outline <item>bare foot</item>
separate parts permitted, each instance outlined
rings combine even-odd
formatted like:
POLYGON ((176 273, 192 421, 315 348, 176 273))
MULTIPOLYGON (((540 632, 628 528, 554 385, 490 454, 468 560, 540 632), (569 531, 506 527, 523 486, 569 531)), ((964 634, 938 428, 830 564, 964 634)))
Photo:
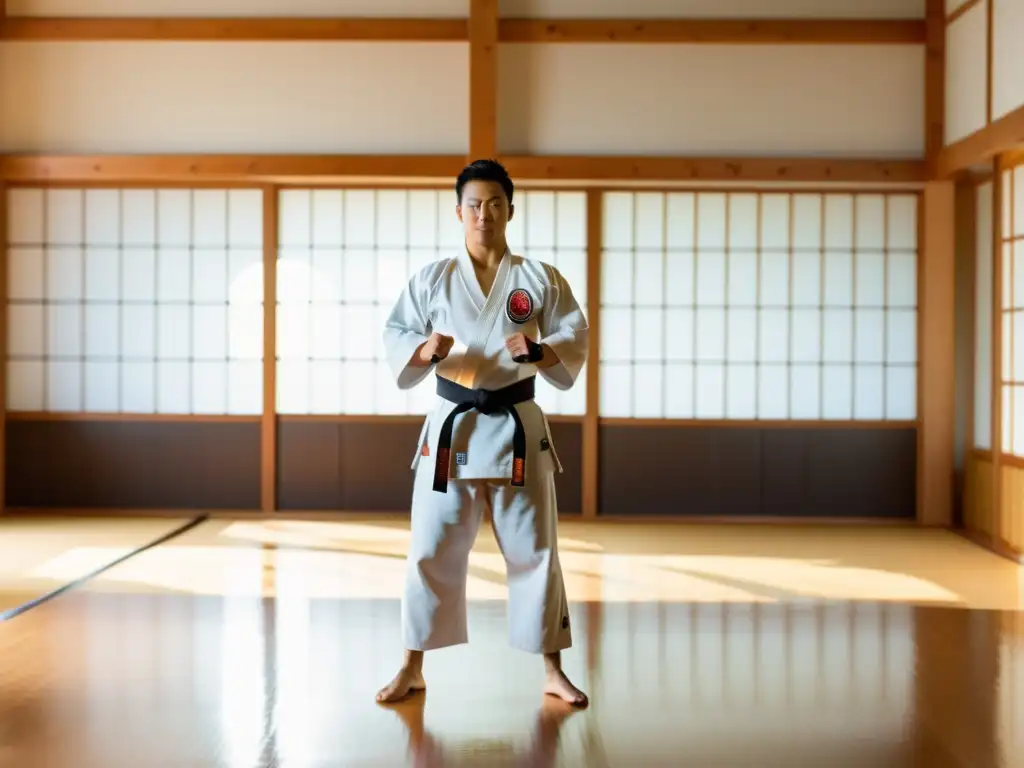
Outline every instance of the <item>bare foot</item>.
POLYGON ((418 691, 425 690, 426 686, 421 672, 417 670, 403 667, 388 685, 381 689, 376 696, 377 703, 392 703, 397 702, 418 691))
POLYGON ((589 703, 588 698, 583 692, 576 688, 561 670, 549 670, 546 675, 544 690, 545 694, 555 696, 575 707, 586 707, 589 703))

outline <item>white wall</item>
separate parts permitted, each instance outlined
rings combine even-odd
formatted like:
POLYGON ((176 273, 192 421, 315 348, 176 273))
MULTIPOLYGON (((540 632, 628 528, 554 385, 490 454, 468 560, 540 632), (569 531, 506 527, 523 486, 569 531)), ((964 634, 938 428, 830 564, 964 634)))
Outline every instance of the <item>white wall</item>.
POLYGON ((923 152, 923 56, 920 46, 712 46, 604 44, 503 45, 500 50, 499 147, 509 153, 617 154, 733 154, 750 155, 917 156, 923 152))
MULTIPOLYGON (((0 126, 0 150, 14 152, 87 153, 460 153, 468 146, 467 45, 460 43, 8 43, 0 49, 0 97, 11 106, 0 126)), ((923 60, 919 46, 669 46, 543 44, 502 46, 500 58, 499 143, 505 153, 919 156, 923 149, 923 60)))
POLYGON ((984 127, 987 119, 987 89, 988 67, 987 38, 987 0, 983 0, 955 19, 946 29, 946 64, 945 143, 950 144, 984 127))
POLYGON ((87 153, 463 153, 468 143, 468 104, 467 45, 463 43, 249 43, 87 42, 83 43, 8 43, 0 47, 0 101, 9 105, 0 124, 0 150, 10 152, 87 153))
MULTIPOLYGON (((467 43, 251 42, 11 42, 0 45, 0 101, 10 106, 0 124, 0 151, 51 153, 462 153, 469 147, 467 43)), ((506 153, 745 155, 915 157, 923 154, 924 62, 922 46, 537 44, 500 46, 499 149, 506 153)), ((8 0, 8 13, 44 15, 291 15, 464 16, 467 0, 298 0, 290 8, 280 0, 152 0, 8 0)), ((923 0, 685 0, 583 2, 579 0, 509 0, 502 9, 506 15, 563 16, 634 16, 923 17, 923 0)))

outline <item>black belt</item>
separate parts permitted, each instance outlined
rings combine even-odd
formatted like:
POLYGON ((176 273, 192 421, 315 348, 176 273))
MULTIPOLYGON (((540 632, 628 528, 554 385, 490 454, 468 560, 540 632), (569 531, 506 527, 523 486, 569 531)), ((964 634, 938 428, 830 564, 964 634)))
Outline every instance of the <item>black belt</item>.
POLYGON ((446 493, 450 472, 451 442, 455 418, 459 415, 473 409, 487 415, 503 411, 511 416, 515 424, 513 440, 513 467, 511 485, 519 487, 524 486, 526 455, 526 434, 520 417, 514 405, 535 399, 535 375, 514 384, 497 390, 473 389, 467 388, 441 376, 437 376, 437 395, 456 405, 442 425, 438 442, 433 487, 434 491, 446 493))

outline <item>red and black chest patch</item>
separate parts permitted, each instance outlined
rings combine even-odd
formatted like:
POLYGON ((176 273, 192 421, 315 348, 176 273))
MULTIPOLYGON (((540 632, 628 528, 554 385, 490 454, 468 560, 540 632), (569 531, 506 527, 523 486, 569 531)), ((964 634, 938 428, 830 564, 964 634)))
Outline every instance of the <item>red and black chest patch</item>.
POLYGON ((506 312, 507 316, 513 323, 522 324, 526 322, 533 316, 534 308, 534 301, 530 294, 524 289, 515 289, 509 295, 506 302, 506 312))

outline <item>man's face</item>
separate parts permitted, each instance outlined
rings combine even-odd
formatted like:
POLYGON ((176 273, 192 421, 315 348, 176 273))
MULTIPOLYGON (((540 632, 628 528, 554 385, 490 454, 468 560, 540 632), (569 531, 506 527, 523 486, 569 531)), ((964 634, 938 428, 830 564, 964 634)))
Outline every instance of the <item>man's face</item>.
POLYGON ((462 223, 467 244, 474 244, 487 247, 504 239, 507 224, 512 218, 514 207, 510 205, 500 184, 488 181, 470 181, 463 188, 461 203, 456 208, 457 215, 462 223))

